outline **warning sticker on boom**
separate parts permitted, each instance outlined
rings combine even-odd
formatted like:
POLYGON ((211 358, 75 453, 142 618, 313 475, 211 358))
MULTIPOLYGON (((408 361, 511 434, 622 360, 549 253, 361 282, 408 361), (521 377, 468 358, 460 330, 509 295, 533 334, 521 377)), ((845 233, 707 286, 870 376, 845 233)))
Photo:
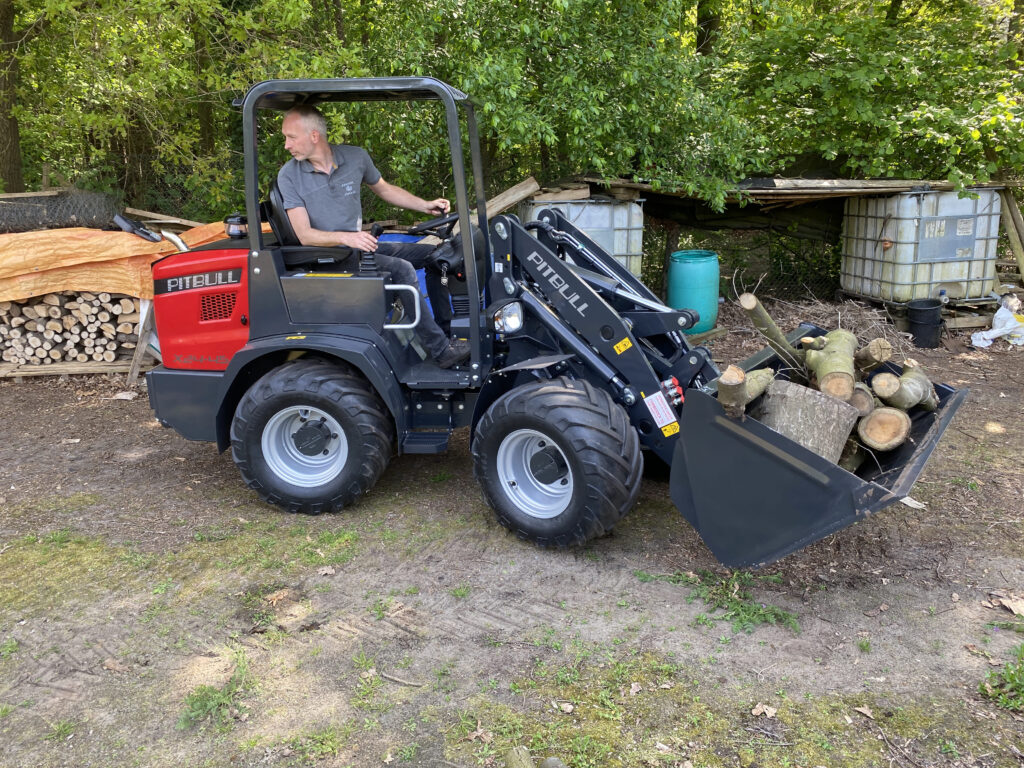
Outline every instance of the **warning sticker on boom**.
POLYGON ((657 426, 662 429, 663 433, 667 436, 678 431, 678 427, 675 414, 663 393, 658 392, 644 398, 644 402, 647 407, 657 426), (665 431, 667 427, 670 431, 665 431), (674 425, 675 429, 671 428, 674 425))

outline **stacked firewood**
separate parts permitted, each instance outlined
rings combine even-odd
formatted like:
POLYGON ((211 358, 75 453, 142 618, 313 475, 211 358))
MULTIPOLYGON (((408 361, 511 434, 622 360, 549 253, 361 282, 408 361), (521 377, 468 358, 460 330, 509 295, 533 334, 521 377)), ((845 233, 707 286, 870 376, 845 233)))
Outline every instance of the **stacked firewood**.
POLYGON ((802 338, 798 347, 791 346, 754 294, 741 295, 738 302, 781 360, 785 377, 778 377, 776 369, 766 368, 746 372, 731 364, 718 380, 718 398, 728 416, 735 419, 745 418, 749 405, 764 393, 752 417, 852 472, 867 456, 867 450, 881 452, 892 450, 908 440, 912 422, 907 412, 916 408, 933 412, 939 403, 933 384, 917 361, 904 359, 901 374, 876 370, 893 357, 893 345, 880 337, 861 345, 854 333, 838 328, 823 336, 802 338))
POLYGON ((130 359, 137 345, 140 319, 140 299, 117 294, 82 292, 62 292, 49 294, 22 301, 0 301, 0 361, 17 364, 46 365, 61 362, 111 362, 130 359))

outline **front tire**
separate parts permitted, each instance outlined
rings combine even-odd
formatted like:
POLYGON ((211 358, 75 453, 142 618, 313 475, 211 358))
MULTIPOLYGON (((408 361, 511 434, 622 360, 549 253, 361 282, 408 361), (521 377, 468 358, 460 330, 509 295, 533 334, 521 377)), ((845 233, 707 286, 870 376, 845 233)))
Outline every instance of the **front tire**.
POLYGON ((267 501, 291 512, 311 514, 340 510, 373 487, 390 460, 393 438, 392 423, 382 402, 366 380, 347 367, 325 361, 299 359, 272 370, 253 385, 238 404, 231 427, 232 456, 247 485, 267 501))
POLYGON ((478 423, 472 445, 475 476, 500 523, 521 537, 544 546, 576 546, 608 532, 634 505, 639 492, 643 463, 638 437, 625 411, 604 392, 583 381, 562 378, 529 383, 511 390, 494 403, 478 423))

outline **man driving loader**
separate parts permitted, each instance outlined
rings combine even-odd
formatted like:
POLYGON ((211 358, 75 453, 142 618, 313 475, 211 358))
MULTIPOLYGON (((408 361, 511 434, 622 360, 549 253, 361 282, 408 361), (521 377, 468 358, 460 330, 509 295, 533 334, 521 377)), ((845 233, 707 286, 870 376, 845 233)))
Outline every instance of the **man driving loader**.
MULTIPOLYGON (((380 268, 389 272, 397 283, 419 286, 415 269, 424 266, 432 245, 381 243, 371 233, 362 231, 361 187, 364 183, 383 200, 396 206, 432 215, 444 215, 450 210, 449 200, 441 198, 428 201, 384 180, 366 150, 356 146, 328 143, 325 117, 314 106, 300 105, 287 112, 282 123, 285 146, 293 158, 279 170, 277 182, 288 217, 296 236, 304 246, 346 246, 355 250, 373 253, 380 268)), ((449 368, 467 360, 471 351, 464 340, 447 338, 452 315, 449 294, 438 276, 427 270, 428 291, 437 320, 431 315, 420 295, 420 321, 417 329, 433 359, 442 368, 449 368)), ((405 303, 412 300, 402 296, 407 314, 412 315, 415 308, 405 303)))

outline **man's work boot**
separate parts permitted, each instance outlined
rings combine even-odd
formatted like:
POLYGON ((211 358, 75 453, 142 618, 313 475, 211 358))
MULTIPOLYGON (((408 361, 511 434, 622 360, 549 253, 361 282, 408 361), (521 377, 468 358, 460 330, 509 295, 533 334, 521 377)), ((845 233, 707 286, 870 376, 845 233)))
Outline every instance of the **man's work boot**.
POLYGON ((453 339, 448 345, 435 359, 436 362, 440 368, 447 369, 457 365, 467 360, 470 356, 470 349, 467 341, 460 339, 453 339))

